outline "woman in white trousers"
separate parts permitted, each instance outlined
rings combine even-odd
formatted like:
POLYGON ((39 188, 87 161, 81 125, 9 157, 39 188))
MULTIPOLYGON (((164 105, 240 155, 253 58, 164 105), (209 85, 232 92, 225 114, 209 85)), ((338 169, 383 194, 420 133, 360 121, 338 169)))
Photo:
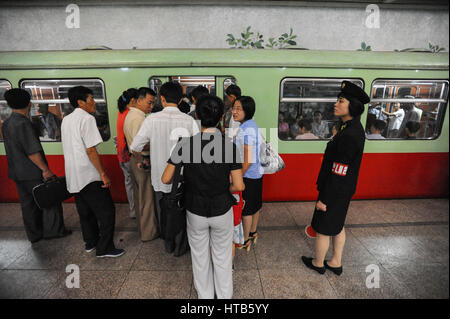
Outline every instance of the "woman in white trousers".
POLYGON ((161 179, 163 183, 171 183, 177 166, 182 165, 185 184, 184 203, 187 219, 186 227, 190 247, 195 288, 200 299, 214 299, 214 294, 220 299, 230 299, 233 294, 232 265, 232 246, 234 226, 233 217, 233 205, 237 203, 231 192, 241 191, 245 188, 242 175, 242 166, 236 145, 230 140, 224 138, 217 126, 223 115, 224 107, 222 100, 215 96, 208 95, 199 98, 196 107, 196 118, 201 121, 201 132, 191 137, 182 139, 176 146, 172 153, 161 179), (194 145, 201 146, 201 152, 197 149, 194 153, 194 145))
POLYGON ((234 227, 233 220, 233 209, 231 208, 226 214, 216 217, 206 218, 187 212, 187 231, 191 254, 194 277, 194 284, 197 291, 199 299, 213 299, 215 290, 218 299, 231 299, 233 292, 232 269, 232 247, 230 244, 233 238, 233 231, 234 227))

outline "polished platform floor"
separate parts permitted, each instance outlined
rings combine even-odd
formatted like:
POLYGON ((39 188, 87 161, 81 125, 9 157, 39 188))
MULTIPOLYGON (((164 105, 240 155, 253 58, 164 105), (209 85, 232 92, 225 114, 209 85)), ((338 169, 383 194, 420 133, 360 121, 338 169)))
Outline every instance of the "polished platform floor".
MULTIPOLYGON (((306 268, 301 261, 301 255, 313 256, 313 240, 305 236, 304 228, 311 220, 314 202, 294 202, 264 203, 260 222, 258 243, 248 252, 241 250, 236 252, 234 276, 234 298, 341 298, 356 299, 379 298, 449 298, 449 199, 407 199, 401 200, 356 200, 351 203, 346 224, 347 240, 343 258, 344 273, 339 277, 329 271, 324 275, 320 275, 306 268), (379 288, 367 288, 366 281, 373 284, 374 268, 379 270, 379 288)), ((74 204, 64 204, 65 225, 73 230, 73 234, 65 238, 41 241, 32 245, 26 239, 19 205, 15 203, 0 203, 0 298, 197 298, 192 277, 190 253, 178 258, 165 253, 162 239, 141 243, 133 220, 128 218, 128 204, 116 204, 116 247, 126 249, 126 254, 119 258, 111 259, 97 259, 94 253, 86 253, 82 242, 79 221, 74 204), (76 264, 80 270, 80 288, 66 288, 66 278, 71 274, 65 270, 68 264, 76 264)))

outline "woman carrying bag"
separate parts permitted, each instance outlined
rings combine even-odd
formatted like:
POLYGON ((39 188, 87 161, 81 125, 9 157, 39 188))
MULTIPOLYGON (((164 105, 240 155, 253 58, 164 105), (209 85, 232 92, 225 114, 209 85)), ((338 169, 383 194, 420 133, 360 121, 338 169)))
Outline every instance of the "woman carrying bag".
POLYGON ((257 229, 260 211, 262 207, 262 202, 263 180, 264 169, 261 165, 259 152, 262 141, 259 133, 259 129, 253 118, 255 111, 255 102, 253 98, 249 96, 241 96, 235 100, 232 110, 233 119, 240 123, 239 131, 235 138, 235 142, 241 154, 245 187, 246 188, 242 195, 245 202, 242 213, 242 218, 245 240, 243 245, 236 246, 240 249, 245 249, 250 252, 252 243, 256 243, 258 234, 257 229))
POLYGON ((365 133, 360 121, 360 116, 364 110, 364 104, 368 103, 370 99, 363 89, 348 81, 343 81, 341 85, 341 91, 334 106, 334 115, 340 118, 341 122, 337 134, 328 142, 317 182, 317 187, 319 194, 311 224, 312 228, 317 234, 315 242, 315 258, 302 256, 303 263, 309 268, 323 275, 327 269, 338 275, 342 274, 342 264, 341 260, 345 242, 345 232, 344 225, 347 212, 350 201, 355 192, 365 141, 365 133), (324 260, 329 247, 330 237, 332 237, 333 245, 333 257, 328 261, 324 260))
POLYGON ((218 299, 228 299, 232 297, 233 291, 232 268, 233 212, 233 206, 236 202, 231 193, 241 191, 245 188, 242 176, 242 168, 235 145, 221 134, 217 127, 224 113, 224 104, 220 99, 214 96, 207 95, 200 98, 197 102, 195 113, 197 118, 201 123, 201 132, 191 137, 182 139, 174 149, 161 179, 163 183, 170 184, 177 168, 180 164, 184 169, 184 205, 186 210, 187 232, 191 253, 194 283, 199 299, 213 299, 215 293, 218 299), (232 181, 230 186, 230 173, 232 181))

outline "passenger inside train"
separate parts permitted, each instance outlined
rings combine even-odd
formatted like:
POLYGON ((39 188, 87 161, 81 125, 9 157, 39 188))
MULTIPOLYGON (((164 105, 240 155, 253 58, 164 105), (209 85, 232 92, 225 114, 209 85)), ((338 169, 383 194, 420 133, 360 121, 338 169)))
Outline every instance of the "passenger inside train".
POLYGON ((406 123, 405 127, 406 139, 416 139, 416 133, 419 131, 420 127, 420 122, 410 121, 406 123))
POLYGON ((298 122, 298 125, 300 129, 300 134, 299 134, 294 138, 298 140, 307 139, 319 139, 319 137, 318 137, 312 133, 311 134, 312 128, 312 121, 307 119, 303 119, 298 122))
POLYGON ((367 134, 366 132, 366 138, 369 139, 385 139, 385 137, 381 135, 386 126, 386 122, 378 119, 376 119, 372 124, 371 122, 370 130, 370 134, 367 134))
MULTIPOLYGON (((415 83, 408 85, 402 81, 387 81, 377 80, 374 84, 372 99, 368 107, 366 125, 365 125, 367 139, 409 139, 406 130, 406 123, 411 121, 419 123, 419 128, 416 134, 416 138, 423 139, 431 139, 436 137, 436 127, 438 123, 439 105, 438 100, 444 92, 441 84, 421 83, 415 83), (383 121, 384 127, 379 134, 371 134, 371 128, 376 126, 381 127, 381 122, 377 121, 383 121)), ((280 102, 278 130, 280 140, 296 140, 299 133, 298 122, 303 118, 312 120, 312 133, 320 139, 328 139, 332 137, 331 130, 333 125, 337 120, 332 113, 332 102, 324 102, 329 93, 335 90, 335 86, 327 84, 306 86, 300 91, 287 81, 284 85, 284 96, 291 99, 299 97, 303 102, 280 102), (289 126, 289 133, 286 133, 286 126, 289 126), (322 98, 319 102, 315 101, 318 97, 322 98), (305 100, 311 97, 311 103, 305 100)))

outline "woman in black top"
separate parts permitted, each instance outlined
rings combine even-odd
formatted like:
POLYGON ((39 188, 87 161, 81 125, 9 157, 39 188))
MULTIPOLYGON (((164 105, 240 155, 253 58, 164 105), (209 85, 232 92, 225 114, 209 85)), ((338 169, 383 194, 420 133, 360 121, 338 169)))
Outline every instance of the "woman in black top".
POLYGON ((185 193, 184 204, 187 211, 187 232, 190 245, 195 286, 200 299, 213 299, 215 291, 218 298, 231 298, 233 290, 232 273, 232 242, 234 225, 233 220, 233 206, 235 202, 232 192, 241 191, 245 188, 242 176, 242 166, 236 146, 230 140, 225 139, 217 127, 223 115, 224 109, 223 103, 218 97, 208 95, 202 97, 197 101, 196 110, 196 118, 201 121, 201 132, 191 137, 182 139, 176 146, 172 153, 162 177, 162 182, 167 184, 172 182, 176 166, 181 164, 184 168, 185 193), (230 173, 232 182, 230 186, 230 173))
POLYGON ((334 107, 334 114, 342 120, 337 134, 328 142, 317 182, 317 187, 319 194, 311 225, 317 233, 315 247, 316 259, 301 256, 306 266, 322 274, 328 269, 339 275, 343 272, 341 262, 345 239, 344 225, 348 207, 356 188, 360 165, 362 158, 365 139, 365 133, 360 121, 360 116, 364 110, 364 104, 368 103, 370 99, 363 90, 351 82, 343 81, 338 99, 334 107), (333 239, 333 258, 329 261, 324 260, 329 247, 330 235, 333 239))

